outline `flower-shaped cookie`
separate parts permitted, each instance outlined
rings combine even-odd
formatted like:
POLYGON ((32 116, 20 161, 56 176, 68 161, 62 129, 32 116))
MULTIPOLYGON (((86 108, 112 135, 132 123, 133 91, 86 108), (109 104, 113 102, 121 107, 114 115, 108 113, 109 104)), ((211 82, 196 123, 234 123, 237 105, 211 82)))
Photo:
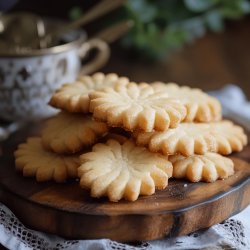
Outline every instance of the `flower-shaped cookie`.
POLYGON ((108 127, 105 123, 92 120, 91 116, 82 114, 71 113, 65 112, 60 112, 59 114, 47 121, 46 125, 42 132, 42 142, 45 148, 57 153, 73 153, 78 152, 87 147, 93 145, 98 138, 102 136, 108 131, 108 127))
POLYGON ((146 148, 136 146, 130 139, 123 144, 115 140, 110 140, 103 144, 99 143, 94 146, 92 152, 84 154, 80 156, 81 161, 81 165, 78 170, 78 174, 80 178, 80 187, 91 189, 91 196, 94 197, 108 196, 109 200, 116 202, 123 198, 130 201, 134 201, 137 200, 139 195, 151 195, 155 192, 155 188, 163 189, 167 186, 169 177, 172 177, 172 165, 165 156, 149 152, 146 148))
POLYGON ((173 178, 185 178, 192 182, 200 182, 198 181, 213 182, 219 179, 225 179, 234 174, 234 164, 232 160, 226 157, 224 157, 216 153, 207 153, 204 155, 194 155, 187 157, 180 155, 169 156, 169 161, 171 161, 173 165, 173 178))
POLYGON ((70 83, 64 85, 59 89, 58 89, 52 97, 49 104, 54 107, 71 112, 78 112, 89 113, 89 95, 93 90, 97 90, 108 86, 112 86, 117 82, 122 85, 126 85, 129 81, 127 77, 119 77, 113 73, 105 75, 102 73, 96 73, 91 76, 81 76, 76 82, 70 83))
POLYGON ((37 137, 33 137, 28 139, 26 143, 20 144, 15 152, 15 162, 17 171, 22 171, 23 175, 27 177, 35 177, 38 182, 53 180, 57 182, 63 182, 70 178, 77 178, 77 169, 79 166, 79 155, 71 155, 69 156, 61 155, 48 151, 44 149, 41 143, 41 138, 37 137))
POLYGON ((154 88, 159 91, 166 91, 170 97, 179 99, 186 107, 187 111, 187 114, 184 121, 189 122, 193 121, 204 122, 218 121, 221 120, 221 106, 218 100, 213 97, 208 95, 199 89, 195 88, 191 88, 186 86, 179 86, 174 83, 170 83, 166 84, 162 82, 155 82, 150 85, 154 88))
POLYGON ((167 129, 170 127, 175 127, 186 117, 186 108, 178 99, 170 98, 166 91, 157 91, 148 84, 142 84, 138 85, 134 83, 130 83, 126 85, 117 84, 113 87, 106 88, 100 91, 95 91, 90 94, 90 112, 92 112, 95 119, 107 122, 111 126, 118 127, 122 127, 130 131, 138 129, 149 132, 154 130, 162 131, 167 129))
POLYGON ((148 146, 150 151, 155 152, 160 152, 166 155, 170 155, 178 153, 187 156, 195 154, 204 154, 207 152, 216 152, 222 154, 229 154, 235 151, 241 151, 243 147, 247 142, 247 137, 244 133, 243 129, 239 126, 234 125, 232 122, 225 120, 219 122, 205 123, 182 123, 176 128, 167 130, 163 132, 139 133, 134 133, 136 140, 138 145, 148 146))

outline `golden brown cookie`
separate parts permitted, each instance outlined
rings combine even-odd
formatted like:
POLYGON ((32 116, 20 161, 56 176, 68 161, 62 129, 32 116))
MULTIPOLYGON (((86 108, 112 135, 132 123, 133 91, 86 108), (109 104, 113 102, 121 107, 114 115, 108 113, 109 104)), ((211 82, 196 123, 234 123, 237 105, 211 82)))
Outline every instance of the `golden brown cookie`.
POLYGON ((78 174, 80 178, 80 186, 91 190, 91 196, 94 197, 108 196, 109 200, 116 202, 123 198, 130 201, 134 201, 137 200, 139 195, 152 195, 155 191, 155 189, 163 189, 167 186, 169 177, 172 177, 172 165, 165 156, 149 152, 146 148, 136 146, 133 141, 129 140, 123 144, 113 140, 109 140, 106 144, 101 143, 97 144, 93 147, 92 152, 84 154, 80 156, 81 161, 81 165, 78 170, 78 174))
POLYGON ((244 133, 243 129, 239 126, 234 125, 231 121, 223 120, 224 121, 209 123, 182 123, 176 128, 161 132, 141 133, 139 132, 134 134, 138 145, 148 146, 150 151, 155 152, 160 152, 166 155, 170 155, 179 153, 183 155, 187 156, 195 154, 204 154, 207 152, 215 152, 226 155, 231 153, 234 151, 241 151, 243 147, 247 142, 247 137, 244 133))
POLYGON ((215 153, 208 152, 204 155, 194 155, 186 157, 181 155, 169 156, 169 161, 171 161, 173 165, 173 178, 185 178, 192 182, 200 182, 198 181, 213 182, 219 179, 225 179, 234 174, 234 164, 232 160, 228 158, 215 153))
POLYGON ((15 162, 17 171, 22 171, 24 177, 35 177, 38 182, 53 180, 57 182, 63 182, 70 178, 77 178, 77 169, 79 166, 79 155, 68 155, 70 156, 61 155, 48 151, 44 149, 41 142, 41 138, 37 137, 31 137, 33 138, 28 138, 27 142, 19 145, 17 150, 15 152, 15 162))
POLYGON ((50 100, 49 104, 54 107, 71 112, 78 112, 89 113, 89 95, 93 90, 97 90, 101 88, 109 86, 113 86, 117 82, 122 85, 126 85, 129 81, 127 77, 119 77, 113 73, 106 75, 102 73, 96 73, 91 76, 82 76, 72 83, 65 84, 61 88, 57 90, 50 100))
POLYGON ((155 82, 150 85, 157 90, 162 91, 166 91, 170 97, 179 99, 186 107, 187 111, 187 114, 184 121, 189 122, 195 121, 200 122, 206 122, 217 121, 221 120, 221 107, 220 103, 217 99, 213 97, 208 95, 201 90, 196 88, 191 88, 187 86, 179 86, 174 83, 155 82))
POLYGON ((94 144, 98 138, 104 135, 108 131, 108 127, 105 123, 94 121, 90 115, 71 113, 65 112, 61 112, 49 120, 48 120, 42 132, 42 142, 45 148, 57 153, 73 153, 78 152, 85 148, 94 144))
POLYGON ((175 127, 186 117, 186 109, 180 101, 173 98, 169 98, 167 92, 157 91, 147 84, 139 85, 130 82, 127 86, 117 84, 113 87, 106 88, 101 91, 95 91, 90 94, 90 112, 93 112, 93 116, 95 119, 107 122, 111 127, 122 127, 130 131, 138 129, 144 131, 148 131, 157 130, 162 131, 167 129, 170 127, 175 127))

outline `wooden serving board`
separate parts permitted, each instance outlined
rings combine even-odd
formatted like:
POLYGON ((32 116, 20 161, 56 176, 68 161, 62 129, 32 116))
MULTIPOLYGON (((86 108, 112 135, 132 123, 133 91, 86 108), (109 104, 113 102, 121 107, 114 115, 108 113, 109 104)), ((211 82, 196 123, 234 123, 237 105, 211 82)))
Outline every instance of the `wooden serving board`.
POLYGON ((26 137, 36 133, 39 128, 35 123, 30 125, 12 136, 2 147, 3 154, 0 159, 0 201, 7 205, 24 224, 33 229, 55 234, 68 238, 108 238, 120 241, 150 240, 165 237, 184 235, 202 228, 206 228, 222 221, 244 209, 250 202, 250 163, 250 148, 249 144, 241 153, 233 155, 236 170, 236 174, 226 180, 220 180, 213 183, 189 183, 185 181, 171 180, 167 189, 163 191, 158 191, 153 196, 141 197, 135 202, 121 201, 113 204, 106 199, 94 199, 89 196, 88 192, 80 189, 77 182, 73 180, 65 184, 56 184, 52 182, 38 183, 33 178, 24 178, 15 171, 13 152, 16 148, 18 143, 25 141, 26 137))

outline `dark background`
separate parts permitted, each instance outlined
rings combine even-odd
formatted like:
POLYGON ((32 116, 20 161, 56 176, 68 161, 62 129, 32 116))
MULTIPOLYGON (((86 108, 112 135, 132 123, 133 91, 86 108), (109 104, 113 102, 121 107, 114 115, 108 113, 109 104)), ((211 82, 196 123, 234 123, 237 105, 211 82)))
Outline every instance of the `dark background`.
MULTIPOLYGON (((167 81, 173 81, 183 85, 187 85, 199 87, 205 90, 217 89, 228 83, 234 83, 242 87, 250 99, 250 17, 248 16, 238 21, 227 21, 225 32, 219 33, 208 33, 202 38, 197 40, 193 43, 186 46, 169 57, 160 61, 154 62, 138 60, 126 51, 122 50, 118 42, 111 45, 112 52, 110 60, 105 67, 101 70, 105 72, 115 72, 119 74, 128 76, 131 80, 138 81, 147 81, 149 82, 157 80, 167 81)), ((30 11, 43 16, 57 17, 65 19, 69 18, 70 9, 75 6, 80 6, 84 12, 98 1, 87 1, 73 0, 69 1, 27 0, 16 1, 11 0, 1 1, 0 6, 2 10, 9 10, 13 11, 20 10, 30 11), (10 8, 11 2, 16 2, 16 4, 10 8)), ((90 36, 100 27, 100 23, 105 19, 110 17, 105 15, 103 18, 85 27, 90 36)))

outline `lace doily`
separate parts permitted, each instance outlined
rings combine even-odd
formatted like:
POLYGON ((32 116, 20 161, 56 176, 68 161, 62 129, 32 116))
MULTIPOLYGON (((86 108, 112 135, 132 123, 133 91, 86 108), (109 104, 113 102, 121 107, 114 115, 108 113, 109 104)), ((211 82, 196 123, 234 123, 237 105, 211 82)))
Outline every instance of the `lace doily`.
POLYGON ((0 243, 9 249, 18 250, 59 250, 63 249, 67 250, 88 249, 92 249, 129 250, 153 250, 168 249, 172 250, 191 249, 237 249, 241 250, 246 249, 250 249, 250 206, 241 213, 238 217, 244 217, 246 221, 242 221, 236 216, 206 230, 201 230, 190 234, 186 236, 145 242, 140 242, 128 244, 119 243, 108 239, 94 240, 68 240, 55 236, 39 232, 29 229, 23 225, 7 207, 0 203, 0 243), (245 225, 244 223, 249 223, 245 225))

